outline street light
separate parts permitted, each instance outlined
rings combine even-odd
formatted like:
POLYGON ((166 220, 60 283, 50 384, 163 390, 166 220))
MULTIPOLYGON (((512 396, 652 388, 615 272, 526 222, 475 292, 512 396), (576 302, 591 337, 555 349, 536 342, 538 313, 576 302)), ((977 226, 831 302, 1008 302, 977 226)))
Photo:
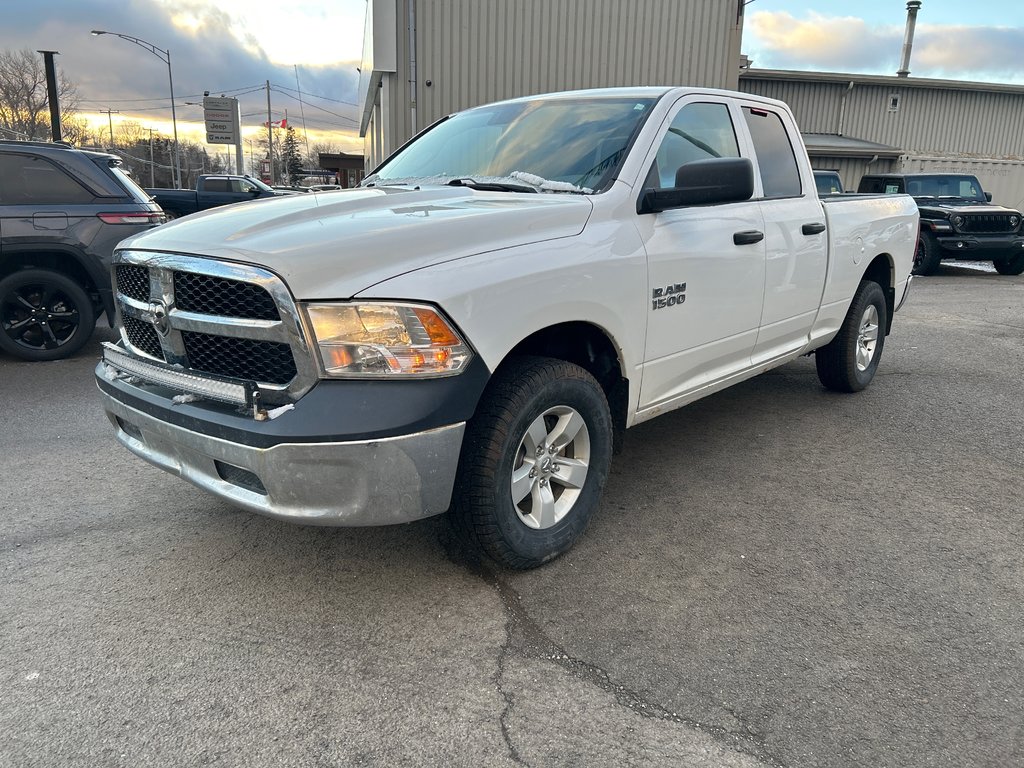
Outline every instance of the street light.
POLYGON ((176 188, 181 189, 181 169, 173 86, 173 79, 171 65, 171 58, 169 49, 162 49, 142 39, 125 34, 100 30, 92 30, 91 35, 96 36, 109 34, 136 44, 152 53, 167 64, 170 89, 174 143, 175 167, 176 175, 175 184, 176 188))

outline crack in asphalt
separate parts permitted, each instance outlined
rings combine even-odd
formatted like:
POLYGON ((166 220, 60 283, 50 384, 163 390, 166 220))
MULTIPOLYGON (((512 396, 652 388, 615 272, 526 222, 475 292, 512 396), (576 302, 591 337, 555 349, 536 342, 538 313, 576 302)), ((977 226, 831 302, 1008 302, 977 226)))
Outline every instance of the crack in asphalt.
POLYGON ((612 695, 617 705, 647 719, 676 723, 709 735, 716 740, 753 757, 775 768, 786 768, 785 763, 769 751, 764 734, 752 726, 741 713, 726 705, 721 706, 743 728, 742 732, 700 722, 672 711, 635 690, 616 683, 607 671, 598 666, 571 656, 559 645, 550 639, 523 607, 521 595, 476 555, 464 549, 454 541, 445 541, 444 547, 450 560, 478 577, 498 594, 506 614, 506 639, 498 654, 497 667, 492 679, 506 705, 499 718, 503 738, 513 760, 519 765, 528 765, 514 745, 507 721, 515 706, 514 695, 503 688, 507 659, 513 655, 526 660, 537 660, 553 663, 581 679, 612 695))

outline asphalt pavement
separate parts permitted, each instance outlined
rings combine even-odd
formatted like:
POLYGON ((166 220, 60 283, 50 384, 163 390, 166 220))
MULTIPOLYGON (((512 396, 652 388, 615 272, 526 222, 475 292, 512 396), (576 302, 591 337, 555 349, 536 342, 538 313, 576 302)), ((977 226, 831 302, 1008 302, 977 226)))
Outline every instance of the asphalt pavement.
POLYGON ((514 574, 474 560, 454 544, 442 517, 392 528, 334 530, 293 526, 239 511, 130 455, 116 443, 90 376, 105 329, 73 360, 35 365, 0 357, 0 766, 626 766, 1011 766, 1024 764, 1024 395, 1024 277, 1003 277, 983 268, 944 266, 937 277, 919 278, 886 343, 878 376, 866 392, 844 396, 822 390, 808 357, 631 430, 613 466, 604 502, 585 537, 570 554, 536 571, 514 574))

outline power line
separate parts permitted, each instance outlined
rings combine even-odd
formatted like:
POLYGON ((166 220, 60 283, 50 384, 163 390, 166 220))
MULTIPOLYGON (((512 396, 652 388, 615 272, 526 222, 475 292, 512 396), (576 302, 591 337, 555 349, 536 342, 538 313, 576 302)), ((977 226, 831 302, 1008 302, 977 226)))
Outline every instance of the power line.
MULTIPOLYGON (((312 94, 308 92, 301 92, 301 96, 314 98, 358 107, 358 103, 345 100, 336 99, 320 95, 312 94)), ((296 89, 290 89, 287 87, 272 83, 272 86, 286 90, 290 90, 294 91, 296 89)))
MULTIPOLYGON (((315 109, 338 118, 349 121, 355 125, 358 125, 359 121, 348 116, 340 114, 314 104, 307 102, 304 103, 312 109, 315 109)), ((272 90, 276 91, 281 94, 296 101, 299 101, 295 96, 282 90, 276 86, 272 86, 272 90)))

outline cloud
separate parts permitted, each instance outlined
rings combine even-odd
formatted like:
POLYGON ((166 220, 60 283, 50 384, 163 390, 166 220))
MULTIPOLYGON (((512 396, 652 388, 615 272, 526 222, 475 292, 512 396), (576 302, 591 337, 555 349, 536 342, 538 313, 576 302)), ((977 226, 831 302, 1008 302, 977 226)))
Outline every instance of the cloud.
MULTIPOLYGON (((271 93, 276 120, 285 109, 298 125, 300 105, 295 95, 296 73, 290 63, 274 63, 256 38, 241 23, 214 4, 192 0, 178 0, 172 4, 150 0, 41 0, 16 14, 7 14, 0 29, 0 49, 53 49, 61 51, 56 63, 63 74, 78 85, 82 112, 113 108, 135 119, 161 121, 169 118, 169 88, 167 66, 158 57, 134 44, 111 35, 94 37, 88 31, 100 29, 136 36, 171 52, 174 86, 179 122, 202 119, 201 108, 185 106, 184 101, 200 101, 205 90, 214 95, 251 88, 260 89, 240 96, 244 124, 254 125, 266 120, 266 92, 261 88, 268 79, 278 89, 271 93)), ((354 105, 341 102, 356 102, 358 77, 356 61, 338 61, 307 66, 298 61, 301 91, 335 100, 309 99, 304 109, 309 128, 354 134, 358 110, 354 105)), ((287 4, 278 4, 276 14, 288 13, 287 4)), ((314 29, 310 34, 321 40, 322 32, 314 29)))
MULTIPOLYGON (((757 67, 894 74, 899 67, 904 31, 903 25, 870 25, 856 16, 829 16, 812 12, 800 20, 787 12, 761 11, 749 16, 746 23, 744 45, 757 67)), ((986 81, 996 79, 1012 82, 1024 82, 1024 59, 1019 53, 1024 47, 1024 29, 1018 28, 928 25, 918 22, 910 69, 914 76, 986 81)))

